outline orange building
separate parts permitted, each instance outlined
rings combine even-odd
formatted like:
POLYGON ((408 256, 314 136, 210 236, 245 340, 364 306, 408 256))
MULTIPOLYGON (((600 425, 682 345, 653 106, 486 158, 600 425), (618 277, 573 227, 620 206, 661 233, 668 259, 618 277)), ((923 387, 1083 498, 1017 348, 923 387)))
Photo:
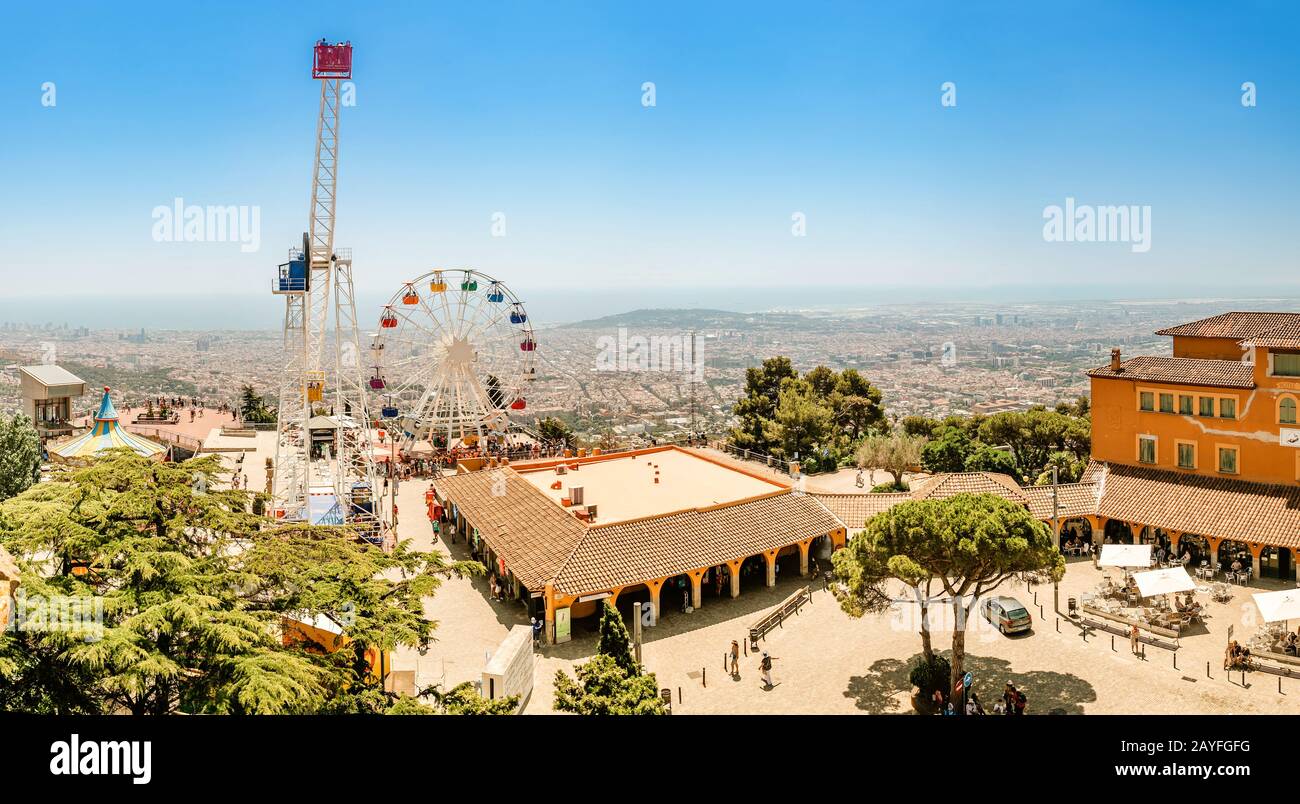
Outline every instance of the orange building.
POLYGON ((1085 481, 1117 480, 1126 490, 1099 488, 1099 507, 1091 523, 1113 542, 1137 539, 1169 546, 1184 542, 1211 568, 1240 561, 1256 577, 1296 578, 1293 551, 1300 546, 1300 431, 1296 413, 1300 402, 1300 313, 1233 312, 1157 331, 1173 338, 1173 357, 1138 356, 1126 360, 1114 349, 1110 364, 1090 371, 1092 396, 1092 459, 1085 481))

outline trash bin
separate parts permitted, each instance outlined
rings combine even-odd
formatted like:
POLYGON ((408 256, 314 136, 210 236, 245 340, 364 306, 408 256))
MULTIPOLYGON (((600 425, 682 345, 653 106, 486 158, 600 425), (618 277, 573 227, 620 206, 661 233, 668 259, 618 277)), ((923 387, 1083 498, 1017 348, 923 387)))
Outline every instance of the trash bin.
POLYGON ((1071 618, 1077 616, 1077 601, 1075 597, 1068 597, 1068 613, 1071 618))
POLYGON ((672 693, 670 688, 662 688, 660 692, 661 697, 670 715, 672 708, 672 693))

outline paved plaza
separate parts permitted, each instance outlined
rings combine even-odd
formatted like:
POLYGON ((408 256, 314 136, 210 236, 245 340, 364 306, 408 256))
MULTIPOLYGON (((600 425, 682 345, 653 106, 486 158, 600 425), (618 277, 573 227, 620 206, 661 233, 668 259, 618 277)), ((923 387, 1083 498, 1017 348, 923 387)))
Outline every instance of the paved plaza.
MULTIPOLYGON (((665 610, 657 627, 647 629, 642 658, 661 686, 672 689, 675 714, 802 713, 909 713, 906 666, 920 651, 920 641, 902 605, 897 612, 851 619, 819 583, 784 576, 775 588, 747 587, 737 599, 706 597, 701 608, 690 614, 665 610), (744 641, 748 626, 802 585, 812 585, 812 601, 761 644, 775 658, 774 689, 762 689, 755 655, 743 656, 738 679, 724 672, 723 658, 732 640, 744 641)), ((1051 586, 1035 587, 1045 618, 1023 584, 1008 584, 997 591, 1020 598, 1035 617, 1033 633, 1008 638, 977 625, 967 635, 967 667, 975 676, 974 688, 990 708, 1008 679, 1028 694, 1030 713, 1300 713, 1300 680, 1282 679, 1263 673, 1229 674, 1221 670, 1228 626, 1240 637, 1254 632, 1258 615, 1249 593, 1282 587, 1258 581, 1236 589, 1232 601, 1218 604, 1198 595, 1207 608, 1206 624, 1182 637, 1175 670, 1172 651, 1147 645, 1144 658, 1132 655, 1126 638, 1097 632, 1086 638, 1062 615, 1058 633, 1051 586)), ((438 621, 436 641, 424 655, 402 648, 395 657, 395 670, 415 670, 418 685, 478 680, 486 659, 513 625, 529 623, 520 602, 492 602, 484 579, 450 579, 426 605, 426 615, 438 621)), ((594 627, 575 622, 574 642, 540 649, 534 689, 524 713, 551 713, 553 676, 557 670, 570 671, 595 651, 594 627)), ((423 507, 424 481, 409 481, 400 488, 401 538, 413 540, 417 549, 431 549, 431 531, 423 507)), ((1060 592, 1061 607, 1097 583, 1104 574, 1086 560, 1071 559, 1060 592)), ((951 633, 935 630, 934 645, 946 651, 951 633)), ((467 558, 464 540, 449 548, 454 558, 467 558)), ((449 547, 441 541, 432 548, 447 554, 449 547)))

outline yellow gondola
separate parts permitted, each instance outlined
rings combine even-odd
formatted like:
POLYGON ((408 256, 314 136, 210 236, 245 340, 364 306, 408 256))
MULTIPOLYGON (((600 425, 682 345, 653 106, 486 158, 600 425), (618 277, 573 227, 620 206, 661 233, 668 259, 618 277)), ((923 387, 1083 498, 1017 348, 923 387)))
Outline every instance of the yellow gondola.
POLYGON ((441 271, 436 271, 433 278, 430 283, 430 291, 434 293, 442 293, 447 290, 447 286, 441 271))

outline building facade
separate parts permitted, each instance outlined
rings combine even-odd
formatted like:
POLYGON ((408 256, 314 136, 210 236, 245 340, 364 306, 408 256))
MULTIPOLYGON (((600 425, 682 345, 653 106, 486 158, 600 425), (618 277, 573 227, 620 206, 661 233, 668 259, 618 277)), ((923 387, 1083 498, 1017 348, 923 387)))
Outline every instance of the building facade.
POLYGON ((1092 393, 1092 459, 1085 481, 1099 484, 1097 510, 1088 521, 1098 540, 1151 542, 1180 553, 1191 550, 1196 560, 1217 569, 1238 562, 1254 576, 1295 580, 1294 551, 1300 547, 1300 362, 1300 313, 1233 312, 1157 331, 1172 338, 1172 357, 1136 356, 1126 360, 1115 349, 1109 364, 1090 371, 1092 393))

